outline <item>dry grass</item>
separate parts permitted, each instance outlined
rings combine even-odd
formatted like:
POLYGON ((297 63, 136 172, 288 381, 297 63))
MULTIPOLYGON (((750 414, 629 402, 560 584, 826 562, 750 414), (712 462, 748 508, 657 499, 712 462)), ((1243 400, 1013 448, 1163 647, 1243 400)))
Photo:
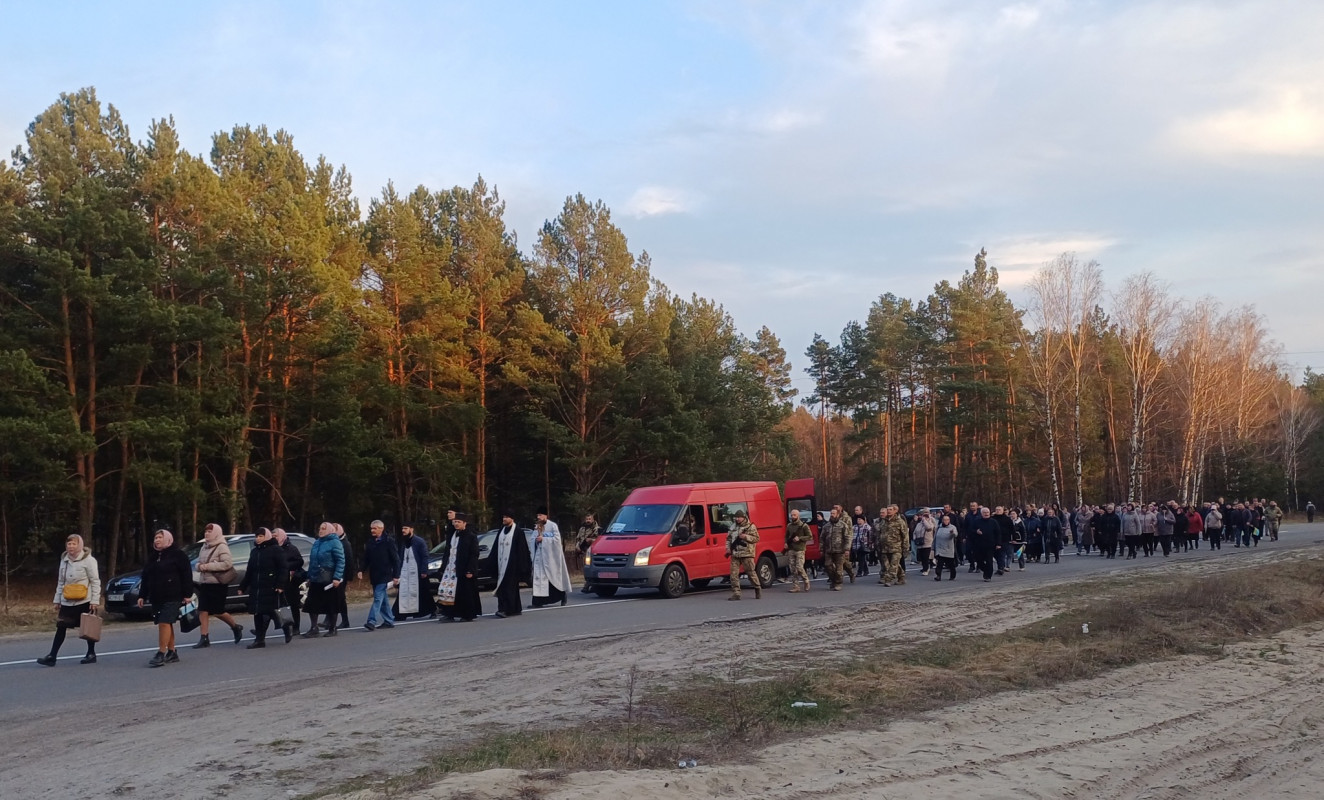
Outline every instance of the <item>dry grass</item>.
MULTIPOLYGON (((1098 587, 1054 617, 998 634, 953 637, 898 650, 887 642, 838 667, 808 671, 787 670, 768 678, 754 678, 740 661, 733 662, 726 676, 691 681, 684 688, 652 692, 638 699, 627 689, 621 708, 589 723, 555 729, 499 731, 449 751, 414 773, 387 781, 386 795, 419 790, 447 774, 500 767, 531 770, 557 770, 674 766, 679 758, 720 752, 733 760, 753 748, 800 735, 853 725, 876 725, 878 719, 905 716, 1006 691, 1036 689, 1100 675, 1125 666, 1191 655, 1218 656, 1226 645, 1324 619, 1324 562, 1314 560, 1288 565, 1273 565, 1192 578, 1157 577, 1098 587), (791 708, 797 699, 818 702, 817 708, 791 708)), ((1040 601, 1033 590, 1024 594, 1027 604, 1040 601)), ((762 675, 770 665, 758 663, 762 675)))

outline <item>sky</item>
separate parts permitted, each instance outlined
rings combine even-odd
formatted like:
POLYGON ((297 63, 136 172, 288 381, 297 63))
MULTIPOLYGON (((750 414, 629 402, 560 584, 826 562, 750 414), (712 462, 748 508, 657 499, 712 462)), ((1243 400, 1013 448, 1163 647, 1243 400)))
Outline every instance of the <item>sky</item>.
POLYGON ((570 2, 78 3, 50 1, 8 4, 0 66, 0 148, 21 146, 27 125, 62 92, 92 85, 142 139, 151 120, 173 116, 187 150, 206 154, 213 134, 243 123, 286 129, 309 161, 321 155, 348 168, 364 209, 389 181, 401 190, 471 185, 479 174, 500 191, 522 250, 531 254, 538 230, 575 193, 606 203, 636 254, 648 251, 655 276, 681 297, 696 293, 721 303, 747 335, 766 325, 778 335, 796 367, 796 387, 809 393, 803 354, 815 331, 833 341, 884 292, 921 300, 942 280, 957 281, 983 247, 1015 301, 1035 269, 1064 251, 1101 264, 1108 287, 1148 270, 1171 285, 1177 303, 1252 304, 1264 315, 1290 372, 1324 363, 1324 3, 1277 0, 1191 2, 910 0, 570 2))

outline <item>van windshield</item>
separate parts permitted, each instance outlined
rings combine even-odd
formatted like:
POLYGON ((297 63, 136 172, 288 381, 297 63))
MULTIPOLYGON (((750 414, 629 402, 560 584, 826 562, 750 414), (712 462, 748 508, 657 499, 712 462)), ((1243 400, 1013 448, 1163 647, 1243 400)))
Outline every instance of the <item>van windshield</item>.
POLYGON ((621 507, 607 527, 606 536, 668 533, 672 531, 678 517, 685 507, 681 505, 627 505, 621 507))

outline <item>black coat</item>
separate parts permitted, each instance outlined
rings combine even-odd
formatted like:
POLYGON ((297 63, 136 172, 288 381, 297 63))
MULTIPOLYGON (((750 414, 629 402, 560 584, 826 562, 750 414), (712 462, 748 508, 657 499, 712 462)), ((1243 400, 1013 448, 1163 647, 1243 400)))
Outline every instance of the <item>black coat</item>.
POLYGON ((284 554, 287 568, 290 573, 289 585, 293 587, 302 584, 307 578, 305 568, 304 556, 293 542, 287 539, 281 547, 284 554))
POLYGON ((347 534, 338 536, 341 542, 345 560, 344 573, 344 584, 352 581, 357 571, 353 551, 352 544, 349 540, 347 534))
POLYGON ((280 606, 282 594, 286 589, 288 583, 289 569, 284 551, 273 537, 253 547, 244 577, 240 584, 241 591, 246 590, 248 595, 248 607, 251 613, 271 614, 280 606))
POLYGON ((145 602, 156 605, 168 602, 182 602, 193 594, 192 567, 189 559, 182 549, 172 545, 164 549, 153 551, 142 571, 139 595, 145 602))
POLYGON ((371 536, 367 543, 363 554, 362 569, 367 574, 370 585, 376 586, 388 583, 398 575, 400 562, 397 546, 390 538, 384 534, 379 538, 371 536))

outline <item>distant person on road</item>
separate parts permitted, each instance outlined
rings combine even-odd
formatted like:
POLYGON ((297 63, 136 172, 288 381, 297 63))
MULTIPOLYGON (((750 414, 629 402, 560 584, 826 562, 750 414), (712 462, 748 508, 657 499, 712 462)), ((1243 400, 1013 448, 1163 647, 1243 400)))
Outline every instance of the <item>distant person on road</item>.
POLYGON ((878 584, 889 587, 894 581, 900 584, 905 584, 904 569, 904 558, 908 549, 906 545, 906 524, 894 505, 884 509, 883 522, 879 545, 880 559, 878 584))
POLYGON ((193 593, 192 570, 188 557, 175 543, 174 535, 169 530, 162 529, 155 532, 153 543, 154 549, 141 573, 138 608, 150 603, 153 620, 158 629, 158 652, 148 661, 149 667, 159 667, 167 663, 177 663, 179 659, 176 648, 174 625, 179 618, 181 609, 193 593))
POLYGON ((264 648, 268 626, 274 619, 282 631, 287 644, 292 640, 294 632, 292 623, 280 627, 276 611, 282 603, 288 580, 289 571, 284 552, 271 531, 264 527, 257 530, 254 543, 240 588, 248 597, 248 607, 253 616, 254 641, 247 645, 247 650, 264 648))
POLYGON ((869 575, 868 562, 872 547, 872 528, 866 519, 864 514, 860 513, 853 518, 851 556, 854 563, 854 573, 857 578, 869 575))
POLYGON ((991 581, 997 561, 997 554, 1000 547, 1001 527, 992 516, 990 509, 986 506, 981 506, 979 510, 980 516, 971 538, 970 556, 980 569, 985 582, 991 581))
POLYGON ((214 616, 230 627, 236 645, 243 639, 243 628, 226 609, 230 585, 238 578, 222 526, 216 523, 209 523, 204 529, 204 543, 197 558, 197 570, 199 577, 196 588, 197 592, 200 624, 199 629, 200 637, 193 649, 210 647, 209 626, 210 617, 214 616))
POLYGON ((1094 538, 1094 528, 1093 521, 1095 517, 1095 511, 1092 506, 1085 504, 1078 509, 1075 516, 1076 541, 1077 555, 1090 553, 1095 543, 1094 538))
POLYGON ((428 550, 426 543, 421 537, 415 535, 413 524, 405 523, 400 528, 401 538, 397 545, 399 553, 398 594, 395 604, 395 615, 397 619, 415 616, 422 618, 436 618, 436 607, 427 578, 428 550))
POLYGON ((1315 514, 1315 506, 1312 501, 1308 501, 1305 508, 1308 523, 1313 523, 1315 514))
POLYGON ((916 560, 920 567, 922 576, 928 576, 932 563, 932 551, 934 535, 938 526, 938 521, 926 507, 919 512, 911 536, 915 548, 916 560))
POLYGON ((844 517, 841 505, 834 505, 831 510, 828 521, 821 526, 820 543, 824 561, 824 566, 828 576, 830 590, 841 591, 844 577, 844 567, 852 540, 853 534, 851 527, 844 517))
POLYGON ((561 534, 556 523, 550 520, 546 508, 540 508, 537 513, 532 558, 533 587, 532 608, 555 604, 566 605, 568 601, 568 593, 573 589, 561 542, 561 534))
POLYGON ((520 585, 526 583, 532 585, 532 558, 526 537, 512 514, 508 512, 502 516, 502 524, 490 557, 495 559, 496 588, 494 594, 497 601, 496 618, 505 618, 521 615, 522 611, 522 602, 520 594, 520 585))
POLYGON ((293 632, 299 634, 301 627, 301 617, 302 601, 300 589, 307 579, 304 558, 297 546, 289 540, 287 532, 281 528, 272 529, 273 537, 282 551, 289 574, 285 586, 283 597, 291 615, 293 632))
POLYGON ((308 584, 307 611, 310 618, 310 629, 303 634, 303 638, 315 638, 323 634, 318 625, 318 616, 325 616, 325 636, 336 636, 336 623, 339 611, 336 591, 343 581, 345 561, 342 543, 334 532, 334 523, 324 522, 319 525, 318 535, 308 558, 308 584))
POLYGON ((1277 541, 1279 537, 1280 526, 1284 515, 1281 509, 1275 501, 1270 501, 1268 507, 1264 513, 1264 524, 1271 541, 1277 541))
POLYGON ((476 535, 468 529, 468 516, 462 512, 456 512, 450 522, 454 528, 448 549, 447 562, 443 570, 439 592, 443 620, 469 622, 481 615, 481 600, 477 586, 478 546, 476 535))
POLYGON ((1218 505, 1211 505, 1204 517, 1204 530, 1211 550, 1221 550, 1221 544, 1224 525, 1224 516, 1218 505))
MULTIPOLYGON (((384 535, 385 526, 382 520, 373 520, 370 524, 370 536, 363 552, 361 567, 367 571, 367 578, 373 592, 373 598, 364 626, 365 630, 371 632, 379 626, 389 628, 394 627, 394 616, 388 590, 399 574, 399 555, 396 544, 384 535)), ((362 580, 365 574, 359 571, 358 576, 362 580)))
MULTIPOLYGON (((66 538, 66 549, 60 560, 58 577, 53 603, 57 614, 55 634, 49 654, 37 659, 39 665, 50 667, 56 664, 59 650, 65 640, 68 629, 80 627, 82 613, 96 613, 101 603, 101 582, 99 575, 98 563, 85 546, 81 536, 73 534, 66 538)), ((86 656, 79 663, 88 664, 96 662, 95 642, 88 640, 86 656)))
POLYGON ((788 556, 788 575, 791 585, 789 592, 810 591, 809 579, 805 569, 805 555, 807 546, 812 540, 812 533, 809 527, 800 517, 799 509, 791 509, 785 536, 785 545, 788 556), (803 590, 799 587, 802 582, 803 590))
POLYGON ((587 513, 584 518, 573 539, 566 542, 566 558, 568 563, 572 562, 582 568, 584 554, 587 553, 600 534, 600 528, 593 513, 587 513))
POLYGON ((944 513, 939 520, 939 524, 934 533, 933 544, 933 551, 937 561, 935 581, 941 581, 944 569, 949 570, 949 580, 955 580, 957 564, 957 548, 959 536, 957 529, 952 523, 951 514, 944 513))
POLYGON ((744 570, 752 585, 756 599, 761 599, 761 585, 755 561, 759 539, 758 528, 748 521, 747 512, 742 509, 737 509, 733 516, 734 525, 727 535, 726 546, 726 555, 729 559, 731 595, 728 600, 741 600, 740 573, 744 570))

